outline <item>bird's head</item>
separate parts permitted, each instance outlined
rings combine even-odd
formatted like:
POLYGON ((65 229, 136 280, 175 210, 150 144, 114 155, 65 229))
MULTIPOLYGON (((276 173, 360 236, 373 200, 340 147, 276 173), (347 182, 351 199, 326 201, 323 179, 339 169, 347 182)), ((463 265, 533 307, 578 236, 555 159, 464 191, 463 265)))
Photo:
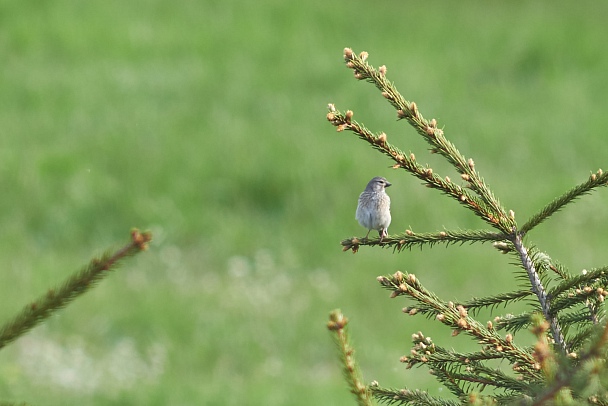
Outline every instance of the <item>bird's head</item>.
POLYGON ((383 177, 374 177, 374 178, 370 180, 368 184, 367 183, 366 191, 372 191, 379 192, 383 191, 386 187, 390 187, 392 184, 389 182, 383 177))

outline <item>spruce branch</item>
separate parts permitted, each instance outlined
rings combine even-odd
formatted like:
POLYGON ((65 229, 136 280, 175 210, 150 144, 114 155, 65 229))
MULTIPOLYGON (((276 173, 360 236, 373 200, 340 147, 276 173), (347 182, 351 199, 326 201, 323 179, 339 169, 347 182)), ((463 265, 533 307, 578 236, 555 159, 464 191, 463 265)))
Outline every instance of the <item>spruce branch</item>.
POLYGON ((584 285, 591 284, 598 281, 605 286, 608 284, 608 267, 601 267, 584 272, 579 275, 573 276, 554 287, 548 293, 551 297, 555 297, 571 289, 584 287, 584 285))
POLYGON ((456 368, 448 368, 449 364, 441 363, 436 363, 434 368, 430 368, 429 372, 450 391, 454 395, 461 399, 465 398, 467 394, 467 388, 464 388, 462 382, 461 383, 463 376, 454 371, 449 371, 456 368))
MULTIPOLYGON (((494 322, 495 328, 498 330, 503 330, 514 333, 523 329, 529 328, 533 322, 536 315, 536 312, 524 312, 517 315, 508 315, 501 317, 495 317, 494 322)), ((557 317, 559 326, 564 326, 563 334, 567 336, 567 331, 566 327, 571 327, 578 324, 592 322, 596 325, 594 313, 593 315, 587 307, 571 313, 561 314, 557 317)), ((570 341, 569 337, 566 341, 566 347, 570 349, 570 341)))
MULTIPOLYGON (((502 353, 504 358, 508 359, 511 363, 517 363, 522 366, 522 371, 530 377, 538 378, 538 372, 534 368, 536 363, 530 352, 515 345, 511 336, 501 337, 489 322, 488 329, 469 316, 466 308, 461 305, 456 305, 451 302, 444 302, 431 292, 424 288, 413 274, 405 274, 399 271, 390 276, 380 276, 376 279, 383 287, 392 291, 391 299, 405 294, 418 302, 417 306, 422 306, 427 314, 434 314, 437 320, 452 328, 455 334, 463 332, 477 339, 479 343, 485 345, 487 350, 492 350, 502 353)), ((411 315, 418 314, 418 308, 413 308, 406 312, 411 315)))
POLYGON ((510 405, 518 397, 531 395, 537 386, 542 383, 537 364, 532 366, 516 362, 512 364, 512 370, 521 375, 517 377, 507 375, 499 369, 486 366, 484 361, 504 359, 504 353, 486 347, 481 351, 473 353, 459 353, 453 350, 440 347, 432 347, 427 344, 424 354, 420 350, 419 345, 415 346, 410 356, 402 357, 401 361, 407 363, 407 367, 410 368, 415 365, 423 365, 429 368, 430 372, 454 394, 463 400, 470 402, 477 396, 475 390, 483 391, 489 387, 495 392, 488 399, 490 404, 501 404, 510 405), (428 348, 432 348, 433 352, 429 353, 428 348))
POLYGON ((579 350, 587 343, 589 339, 592 335, 597 329, 597 325, 587 325, 581 329, 575 334, 569 337, 568 338, 568 348, 574 352, 579 350))
POLYGON ((428 187, 440 190, 444 193, 453 197, 462 204, 466 204, 467 201, 472 201, 474 205, 469 208, 477 210, 483 209, 486 214, 486 220, 494 219, 488 223, 493 225, 497 222, 494 217, 486 207, 484 203, 466 189, 454 183, 448 178, 443 178, 433 172, 432 168, 419 164, 416 160, 414 153, 407 154, 392 144, 388 142, 388 136, 384 132, 377 135, 373 133, 363 125, 352 119, 353 115, 352 111, 348 111, 344 114, 336 110, 332 103, 330 104, 327 118, 330 123, 335 126, 338 132, 347 130, 353 132, 361 139, 366 141, 375 149, 386 155, 395 162, 394 169, 402 168, 424 182, 428 187))
POLYGON ((363 406, 369 406, 375 404, 372 400, 370 389, 363 383, 362 377, 354 356, 354 350, 350 343, 346 327, 348 320, 338 308, 330 313, 330 319, 327 325, 328 330, 333 333, 334 340, 339 350, 343 369, 343 374, 349 386, 351 393, 356 397, 358 405, 363 406))
POLYGON ((47 293, 34 302, 26 305, 16 317, 4 324, 0 330, 0 349, 48 318, 55 312, 63 308, 76 298, 86 292, 93 287, 111 271, 115 269, 124 258, 134 255, 146 249, 152 237, 149 232, 141 233, 135 229, 131 231, 131 242, 115 252, 107 252, 98 259, 94 259, 80 271, 72 275, 62 284, 54 289, 49 289, 47 293))
POLYGON ((353 250, 355 252, 362 246, 374 246, 378 245, 384 248, 390 247, 399 252, 405 249, 411 249, 415 246, 423 246, 427 245, 431 247, 436 244, 460 244, 480 242, 482 243, 489 242, 501 241, 508 237, 504 234, 483 230, 461 230, 457 231, 451 230, 447 230, 431 233, 415 233, 408 229, 405 233, 392 235, 383 238, 381 242, 379 238, 369 239, 354 237, 342 240, 343 251, 353 250))
POLYGON ((429 395, 427 392, 416 389, 417 390, 401 389, 389 389, 379 387, 377 383, 375 382, 369 387, 374 397, 384 404, 391 405, 395 404, 417 406, 421 405, 430 406, 458 406, 462 404, 460 401, 450 400, 440 398, 429 395))
POLYGON ((486 366, 484 362, 493 359, 504 358, 500 352, 491 350, 469 354, 462 354, 436 346, 431 339, 419 332, 412 335, 414 346, 408 356, 401 357, 401 362, 406 363, 408 369, 418 365, 426 365, 433 375, 439 380, 455 395, 462 398, 471 393, 473 388, 482 390, 488 387, 509 391, 530 392, 532 387, 528 380, 519 380, 511 376, 506 375, 498 369, 486 366))
POLYGON ((534 315, 534 313, 526 312, 516 315, 508 315, 501 317, 495 317, 494 322, 495 328, 500 331, 500 330, 504 330, 508 332, 515 333, 521 330, 529 327, 532 322, 532 318, 534 315))
POLYGON ((602 302, 604 299, 603 293, 598 293, 598 289, 594 289, 588 286, 582 289, 576 289, 575 291, 552 300, 551 305, 551 314, 556 314, 559 312, 579 305, 586 306, 595 301, 602 302))
POLYGON ((494 226, 498 228, 503 232, 508 233, 515 225, 514 219, 509 216, 485 183, 483 179, 476 170, 472 159, 467 159, 458 151, 454 145, 445 138, 442 129, 437 128, 437 123, 435 119, 428 121, 419 112, 416 103, 405 100, 396 88, 386 77, 386 67, 377 70, 366 62, 368 55, 365 51, 358 56, 349 48, 344 48, 344 57, 347 67, 354 71, 355 78, 359 80, 366 80, 374 85, 381 91, 383 95, 397 111, 398 118, 406 120, 432 147, 431 151, 440 154, 452 164, 464 180, 468 182, 471 189, 480 196, 483 202, 489 207, 495 222, 494 226))
POLYGON ((600 169, 595 173, 591 174, 588 180, 566 192, 565 194, 555 199, 546 206, 538 213, 534 215, 520 228, 520 232, 524 235, 555 213, 576 199, 584 195, 589 193, 594 189, 598 187, 606 186, 608 182, 608 171, 606 174, 600 169))
POLYGON ((582 323, 586 323, 597 324, 598 322, 596 314, 591 311, 588 307, 585 307, 576 311, 568 313, 560 314, 558 318, 561 325, 566 326, 573 326, 582 323))
POLYGON ((437 371, 441 371, 449 381, 458 382, 458 385, 463 387, 463 393, 468 393, 473 392, 472 388, 483 390, 487 387, 519 393, 530 393, 532 385, 523 381, 507 375, 499 369, 490 368, 478 363, 469 363, 469 365, 456 365, 448 363, 439 363, 432 368, 434 375, 438 376, 437 371))
MULTIPOLYGON (((420 165, 417 161, 414 154, 406 154, 398 148, 388 142, 386 134, 375 135, 361 124, 352 119, 353 114, 350 110, 343 114, 336 110, 334 106, 330 103, 327 117, 328 121, 337 128, 338 133, 347 130, 356 134, 362 139, 371 144, 373 148, 379 150, 397 163, 392 168, 402 168, 425 183, 427 187, 436 189, 449 196, 475 213, 491 226, 505 232, 504 228, 501 224, 501 217, 480 198, 472 194, 465 188, 455 183, 448 177, 442 177, 433 172, 432 168, 420 165)), ((515 221, 510 214, 508 223, 509 225, 515 221)))
MULTIPOLYGON (((415 353, 411 352, 409 356, 404 356, 399 360, 406 364, 408 369, 431 360, 435 362, 451 362, 455 363, 468 364, 472 362, 485 361, 505 358, 502 353, 491 349, 485 349, 481 351, 462 353, 456 351, 452 348, 448 349, 440 346, 436 346, 428 336, 423 339, 429 342, 423 342, 413 338, 415 353), (420 342, 424 343, 425 347, 419 346, 420 342)), ((423 336, 422 332, 414 333, 412 338, 423 336)))
POLYGON ((608 295, 606 288, 608 285, 608 266, 587 271, 577 276, 571 276, 568 280, 564 281, 549 291, 549 296, 551 299, 551 309, 553 314, 557 314, 561 311, 578 306, 583 306, 579 313, 586 316, 587 320, 594 324, 598 324, 604 319, 604 312, 601 305, 605 300, 608 295))
MULTIPOLYGON (((499 294, 494 296, 479 298, 473 298, 464 302, 454 302, 452 306, 463 306, 471 315, 475 315, 481 310, 485 308, 493 309, 501 305, 506 306, 511 303, 526 299, 533 295, 532 291, 523 290, 499 294)), ((498 330, 516 331, 526 327, 529 323, 530 313, 523 313, 518 316, 509 315, 501 317, 494 318, 494 327, 498 330)), ((435 307, 427 303, 420 303, 403 308, 403 313, 414 314, 420 314, 432 317, 436 316, 435 307)))
POLYGON ((571 278, 572 276, 571 274, 566 267, 553 260, 550 266, 550 269, 563 280, 567 280, 571 278))
POLYGON ((517 291, 502 293, 492 296, 478 298, 474 297, 467 301, 461 303, 471 314, 475 314, 480 310, 486 308, 493 309, 501 305, 506 307, 509 304, 528 298, 533 294, 528 290, 519 290, 517 291))

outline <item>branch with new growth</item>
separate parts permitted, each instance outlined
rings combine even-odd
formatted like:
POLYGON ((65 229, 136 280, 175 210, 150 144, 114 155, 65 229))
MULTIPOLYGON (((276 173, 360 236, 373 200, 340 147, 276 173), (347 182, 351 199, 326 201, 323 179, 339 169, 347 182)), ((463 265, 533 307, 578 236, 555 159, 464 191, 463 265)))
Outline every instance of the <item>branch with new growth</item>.
POLYGON ((112 270, 116 269, 125 258, 135 255, 147 249, 149 243, 152 239, 151 233, 132 229, 131 234, 131 241, 120 249, 113 251, 108 251, 99 258, 94 258, 81 270, 72 275, 65 281, 55 288, 49 289, 46 294, 35 301, 28 304, 11 320, 4 324, 0 329, 0 349, 4 347, 42 322, 56 312, 69 304, 75 299, 88 291, 109 274, 112 270))
MULTIPOLYGON (((608 394, 603 387, 591 386, 592 376, 608 375, 606 366, 594 369, 589 366, 603 356, 608 337, 602 304, 608 293, 608 267, 598 268, 576 276, 548 256, 523 240, 527 233, 575 200, 599 187, 608 185, 608 174, 600 169, 583 182, 552 201, 520 226, 516 223, 514 211, 505 209, 478 171, 472 158, 465 157, 447 138, 435 119, 425 119, 414 102, 406 100, 386 77, 387 69, 384 65, 376 69, 367 62, 368 55, 365 51, 357 55, 349 48, 344 49, 344 59, 347 67, 353 71, 355 78, 373 84, 396 110, 397 119, 406 121, 430 146, 430 151, 443 157, 460 174, 461 182, 454 182, 447 176, 439 176, 430 166, 420 164, 413 153, 407 153, 389 142, 389 136, 384 132, 373 132, 355 120, 351 109, 342 114, 332 103, 326 118, 340 132, 351 132, 393 161, 393 169, 401 169, 422 181, 427 187, 438 190, 483 220, 491 228, 486 230, 445 230, 438 232, 415 233, 411 230, 378 238, 352 237, 342 240, 343 250, 357 252, 361 246, 392 247, 395 252, 416 246, 432 246, 438 243, 444 244, 490 242, 501 252, 511 255, 529 283, 528 288, 458 303, 441 299, 424 287, 412 273, 402 272, 378 277, 381 286, 392 291, 391 298, 406 296, 413 304, 404 308, 404 312, 411 315, 422 314, 434 318, 452 329, 453 335, 465 333, 482 346, 478 352, 462 353, 439 346, 420 332, 413 336, 414 345, 410 355, 400 359, 409 367, 423 365, 462 402, 486 401, 507 404, 524 401, 535 404, 569 398, 608 402, 608 394), (506 306, 521 299, 528 299, 531 310, 516 317, 498 317, 483 324, 473 317, 480 308, 495 309, 498 305, 506 306), (523 328, 529 328, 538 339, 534 347, 517 346, 515 333, 523 328), (505 359, 511 373, 489 365, 488 360, 505 359), (481 393, 492 388, 492 394, 481 393), (498 334, 500 330, 508 331, 505 335, 498 334)), ((375 382, 367 387, 377 400, 405 404, 452 404, 449 400, 433 397, 423 392, 407 388, 399 390, 382 388, 375 382)), ((350 377, 351 390, 362 404, 368 401, 359 396, 369 393, 358 388, 358 379, 350 377)), ((333 312, 329 329, 336 334, 344 329, 333 328, 338 313, 333 312)), ((342 344, 342 361, 347 358, 342 344)), ((347 319, 339 312, 341 321, 347 319)))

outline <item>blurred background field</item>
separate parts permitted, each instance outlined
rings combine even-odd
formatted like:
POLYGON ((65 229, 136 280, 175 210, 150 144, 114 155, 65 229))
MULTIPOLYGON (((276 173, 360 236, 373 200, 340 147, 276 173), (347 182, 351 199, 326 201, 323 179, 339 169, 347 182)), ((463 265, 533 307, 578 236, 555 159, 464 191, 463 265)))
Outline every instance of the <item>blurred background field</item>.
MULTIPOLYGON (((389 250, 363 248, 355 255, 341 252, 340 239, 365 233, 353 219, 357 197, 371 176, 386 176, 392 183, 393 221, 389 233, 486 226, 456 204, 403 173, 389 169, 390 162, 350 134, 337 132, 325 119, 327 102, 355 112, 355 118, 374 131, 385 131, 391 141, 443 175, 458 177, 404 122, 396 122, 394 111, 371 85, 355 81, 341 59, 344 46, 370 53, 370 64, 387 66, 389 77, 407 99, 416 101, 424 117, 436 118, 450 140, 470 158, 504 204, 521 223, 551 199, 606 165, 608 65, 606 48, 608 4, 597 2, 431 2, 133 1, 58 1, 0 1, 0 191, 0 261, 2 272, 0 315, 4 321, 28 302, 78 269, 94 254, 127 241, 131 226, 153 231, 155 239, 148 252, 132 260, 87 295, 0 353, 0 399, 38 404, 265 405, 351 404, 325 324, 330 310, 340 307, 351 320, 351 330, 365 378, 392 387, 410 386, 441 394, 441 389, 426 372, 404 370, 398 359, 409 351, 411 334, 420 329, 440 345, 471 350, 472 344, 434 322, 401 314, 404 300, 390 300, 374 278, 400 270, 414 272, 428 288, 451 300, 487 295, 516 287, 510 260, 487 245, 426 249, 394 254, 389 250)), ((529 236, 530 241, 574 271, 606 264, 606 190, 601 190, 555 216, 529 236)))

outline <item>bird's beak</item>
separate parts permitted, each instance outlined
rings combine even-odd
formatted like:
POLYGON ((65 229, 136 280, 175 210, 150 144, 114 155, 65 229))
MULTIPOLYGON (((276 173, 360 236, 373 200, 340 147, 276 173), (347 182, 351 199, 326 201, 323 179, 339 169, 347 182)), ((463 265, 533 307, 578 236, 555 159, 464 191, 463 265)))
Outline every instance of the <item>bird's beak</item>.
POLYGON ((385 187, 390 187, 392 184, 390 182, 386 181, 386 183, 385 187))

